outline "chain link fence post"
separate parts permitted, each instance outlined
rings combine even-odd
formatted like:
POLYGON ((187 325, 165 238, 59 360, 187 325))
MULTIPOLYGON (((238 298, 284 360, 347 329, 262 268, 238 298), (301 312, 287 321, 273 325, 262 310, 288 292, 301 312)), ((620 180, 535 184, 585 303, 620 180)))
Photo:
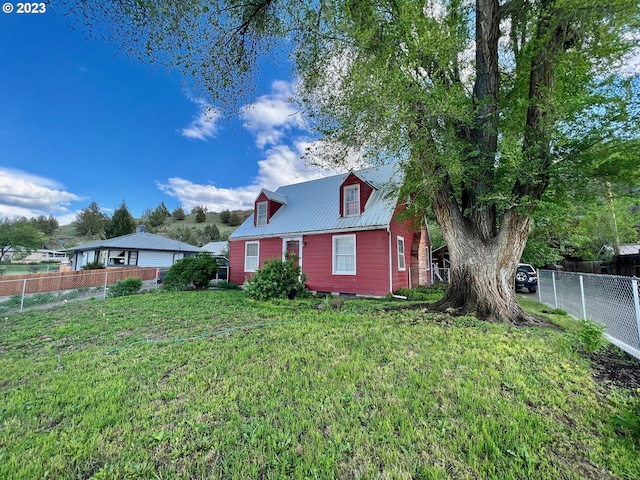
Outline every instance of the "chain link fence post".
POLYGON ((555 271, 552 271, 552 282, 554 299, 554 303, 556 310, 558 307, 558 301, 556 285, 555 271))
POLYGON ((632 284, 633 296, 637 329, 638 327, 638 335, 640 339, 640 303, 638 289, 638 279, 634 277, 631 282, 632 284))
POLYGON ((103 289, 103 299, 106 299, 107 294, 108 276, 108 271, 105 271, 105 277, 103 289))
POLYGON ((587 320, 586 306, 584 288, 584 282, 583 277, 581 274, 579 277, 580 290, 583 320, 587 320))
POLYGON ((26 287, 27 279, 25 278, 23 282, 23 286, 21 298, 20 312, 23 312, 25 296, 26 294, 26 287))

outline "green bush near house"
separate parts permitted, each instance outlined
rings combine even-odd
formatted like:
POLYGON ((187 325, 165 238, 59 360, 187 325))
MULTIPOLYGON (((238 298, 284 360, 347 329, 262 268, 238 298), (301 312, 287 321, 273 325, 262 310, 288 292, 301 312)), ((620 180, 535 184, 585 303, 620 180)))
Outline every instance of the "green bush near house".
POLYGON ((278 258, 274 258, 266 261, 256 272, 253 276, 244 283, 244 287, 245 291, 249 297, 258 300, 266 300, 278 298, 284 299, 291 296, 295 296, 304 291, 304 285, 305 277, 300 268, 297 255, 288 253, 284 261, 278 258))
POLYGON ((85 264, 82 268, 82 270, 86 270, 103 269, 105 268, 104 264, 99 261, 96 260, 96 261, 85 264))
POLYGON ((142 287, 142 282, 141 278, 137 277, 131 277, 126 279, 118 281, 113 285, 109 287, 108 297, 118 297, 128 295, 132 295, 139 292, 142 287))
POLYGON ((197 254, 177 261, 168 271, 163 281, 165 287, 182 290, 188 289, 192 285, 198 290, 205 289, 216 276, 218 268, 215 258, 207 254, 197 254))

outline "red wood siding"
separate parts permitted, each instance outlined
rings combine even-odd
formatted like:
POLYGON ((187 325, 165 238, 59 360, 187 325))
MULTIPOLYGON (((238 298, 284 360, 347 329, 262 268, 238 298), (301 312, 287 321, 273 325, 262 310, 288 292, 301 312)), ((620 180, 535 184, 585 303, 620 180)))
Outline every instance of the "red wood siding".
POLYGON ((302 270, 307 276, 307 288, 313 291, 348 293, 367 295, 384 295, 389 293, 388 254, 387 234, 386 230, 377 230, 356 233, 356 275, 332 275, 332 242, 333 234, 323 234, 304 237, 304 244, 302 270))
POLYGON ((363 181, 353 173, 350 173, 343 183, 341 184, 339 193, 340 209, 340 217, 344 216, 344 187, 352 185, 360 185, 360 215, 364 212, 366 204, 370 196, 373 191, 373 189, 370 185, 363 181))
POLYGON ((282 203, 269 199, 263 191, 254 202, 254 226, 257 226, 258 216, 258 209, 257 205, 261 202, 267 202, 267 223, 269 223, 272 217, 283 205, 282 203))
MULTIPOLYGON (((409 287, 411 274, 417 263, 412 257, 416 250, 412 245, 420 239, 419 231, 415 235, 410 221, 401 222, 395 221, 395 213, 390 225, 391 239, 386 229, 332 234, 304 235, 303 239, 302 256, 302 269, 307 277, 306 285, 311 291, 331 292, 381 296, 390 293, 389 282, 389 254, 391 250, 392 290, 409 287), (356 275, 333 275, 332 270, 332 248, 334 235, 356 234, 356 275), (398 259, 397 240, 398 236, 404 237, 405 255, 405 271, 398 270, 398 259)), ((230 281, 241 285, 252 273, 244 273, 245 240, 230 241, 230 281)), ((276 257, 281 259, 283 251, 283 238, 260 239, 259 258, 260 266, 267 259, 276 257)), ((396 214, 403 208, 398 207, 396 214)))
MULTIPOLYGON (((402 223, 395 220, 395 215, 390 225, 392 253, 393 291, 399 288, 408 288, 410 284, 409 280, 411 261, 411 253, 413 238, 413 230, 411 226, 411 221, 406 221, 402 223), (404 246, 405 270, 399 270, 398 265, 398 237, 404 237, 404 246)), ((396 210, 396 214, 399 210, 399 209, 396 210)))
POLYGON ((282 252, 283 244, 281 238, 270 238, 268 239, 230 241, 230 266, 229 281, 239 285, 243 284, 245 280, 251 276, 255 272, 244 272, 244 268, 245 242, 259 241, 259 267, 268 259, 276 257, 282 259, 282 252))

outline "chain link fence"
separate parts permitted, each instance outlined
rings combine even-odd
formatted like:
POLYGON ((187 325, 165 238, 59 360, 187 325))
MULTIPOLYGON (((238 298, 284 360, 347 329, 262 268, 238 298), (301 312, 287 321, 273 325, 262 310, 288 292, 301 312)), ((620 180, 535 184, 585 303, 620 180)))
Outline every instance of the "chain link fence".
POLYGON ((589 319, 605 324, 605 336, 609 341, 640 360, 640 311, 639 290, 640 278, 629 277, 544 270, 538 270, 538 295, 540 302, 552 307, 564 310, 573 317, 580 319, 589 319))
POLYGON ((28 309, 45 308, 74 301, 92 298, 105 299, 108 295, 109 286, 121 280, 132 277, 140 277, 143 281, 143 290, 150 290, 158 288, 157 275, 157 268, 134 268, 132 269, 110 269, 60 273, 25 275, 18 278, 14 276, 9 279, 5 277, 0 280, 0 315, 22 312, 28 309))

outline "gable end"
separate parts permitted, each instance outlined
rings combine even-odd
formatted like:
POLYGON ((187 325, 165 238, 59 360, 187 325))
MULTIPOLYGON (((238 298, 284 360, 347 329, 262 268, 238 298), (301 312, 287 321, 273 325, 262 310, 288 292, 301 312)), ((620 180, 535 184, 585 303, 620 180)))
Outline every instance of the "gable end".
POLYGON ((348 187, 358 186, 359 194, 359 214, 364 213, 366 204, 374 189, 372 185, 360 178, 352 172, 351 172, 340 186, 339 196, 340 204, 340 216, 343 217, 348 216, 345 210, 345 191, 350 189, 348 187))

